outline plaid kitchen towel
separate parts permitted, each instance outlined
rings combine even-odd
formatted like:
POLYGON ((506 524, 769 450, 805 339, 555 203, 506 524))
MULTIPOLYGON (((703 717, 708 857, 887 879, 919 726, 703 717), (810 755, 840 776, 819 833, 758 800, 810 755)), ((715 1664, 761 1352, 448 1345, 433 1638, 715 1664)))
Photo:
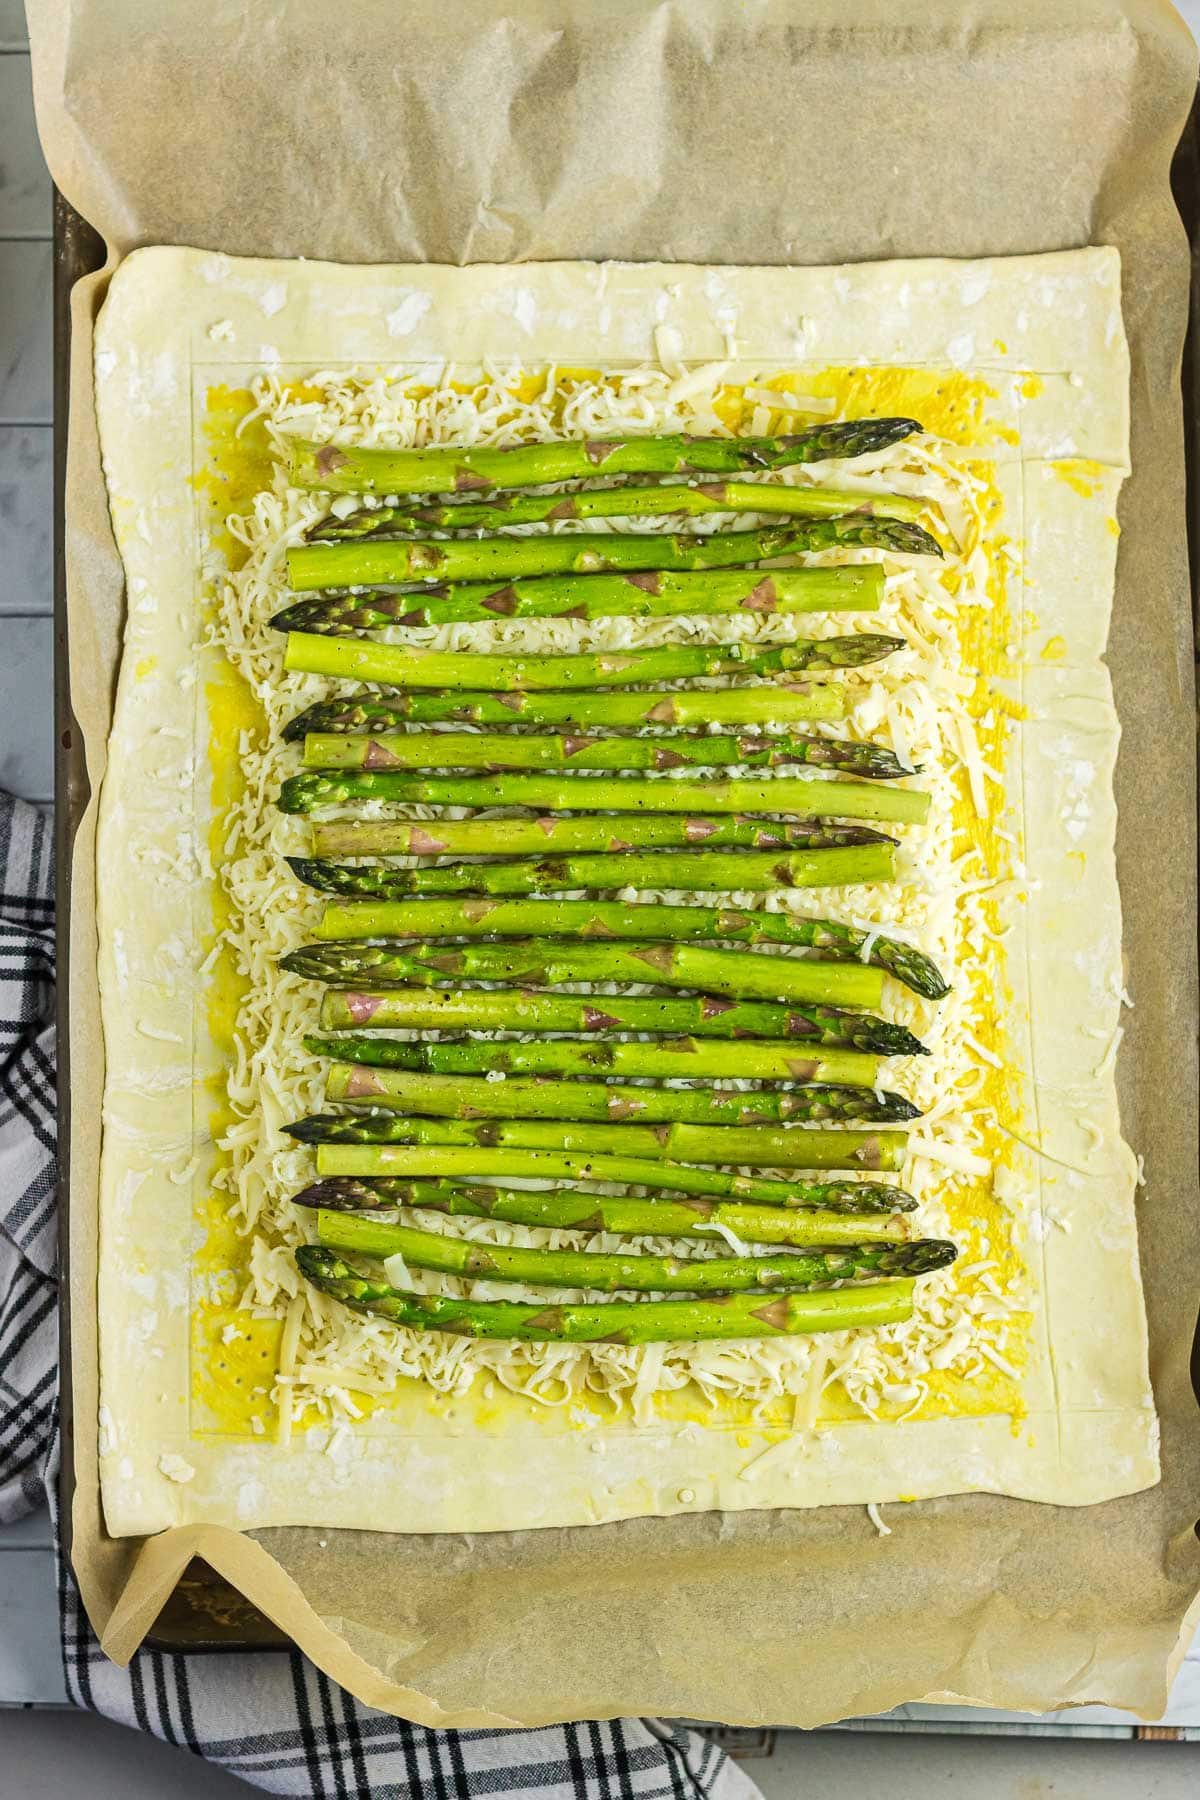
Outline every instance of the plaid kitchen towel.
POLYGON ((42 1502, 45 1467, 55 1428, 57 1388, 56 1209, 54 1031, 54 919, 51 827, 45 817, 35 808, 0 791, 0 1525, 10 1523, 42 1502))
MULTIPOLYGON (((60 1557, 59 1580, 63 1652, 67 1689, 77 1704, 189 1750, 268 1792, 320 1800, 500 1800, 507 1795, 556 1800, 755 1800, 759 1790, 720 1750, 695 1731, 668 1721, 638 1719, 570 1724, 526 1731, 434 1731, 364 1707, 297 1653, 190 1657, 142 1651, 122 1670, 105 1657, 86 1619, 71 1572, 60 1557)), ((55 1498, 57 1366, 54 1038, 53 1024, 54 936, 51 834, 39 810, 0 791, 0 1526, 55 1498)))

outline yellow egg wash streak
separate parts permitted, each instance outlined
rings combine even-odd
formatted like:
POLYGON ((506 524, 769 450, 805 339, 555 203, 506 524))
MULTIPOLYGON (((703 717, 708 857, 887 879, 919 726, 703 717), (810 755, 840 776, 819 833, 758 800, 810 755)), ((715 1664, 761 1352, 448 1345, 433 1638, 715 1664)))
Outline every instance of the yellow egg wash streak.
MULTIPOLYGON (((1031 1318, 1010 1210, 1022 1202, 1010 1152, 1020 1131, 1013 1060, 1021 1035, 1003 959, 1004 908, 1019 900, 1023 854, 1005 785, 1009 732, 1019 713, 1018 625, 1007 589, 1018 560, 989 447, 1017 440, 997 389, 963 372, 904 368, 740 369, 715 389, 672 402, 669 373, 649 366, 634 370, 542 369, 444 382, 336 370, 209 391, 205 427, 209 458, 195 478, 206 557, 205 614, 209 639, 203 700, 211 783, 209 852, 220 882, 208 936, 206 1027, 224 1065, 196 1095, 213 1146, 209 1179, 196 1198, 191 1379, 193 1430, 241 1437, 348 1428, 397 1396, 476 1430, 498 1431, 518 1414, 559 1432, 615 1419, 692 1421, 710 1428, 809 1429, 827 1420, 1021 1412, 1020 1377, 1031 1318), (305 824, 275 813, 274 793, 295 759, 278 738, 281 722, 327 691, 328 683, 282 672, 282 639, 266 622, 288 600, 283 552, 325 509, 320 497, 287 489, 274 452, 281 434, 351 434, 364 443, 517 442, 557 435, 611 435, 623 429, 766 434, 798 429, 797 402, 811 402, 812 417, 905 414, 921 420, 925 436, 859 463, 787 476, 919 495, 949 554, 936 574, 890 555, 878 630, 899 632, 911 646, 891 664, 850 676, 848 716, 836 733, 877 739, 925 763, 934 803, 931 825, 907 833, 901 884, 765 897, 769 903, 912 937, 936 955, 955 985, 939 1008, 890 984, 885 1010, 923 1035, 935 1054, 888 1068, 887 1083, 911 1094, 926 1112, 901 1181, 920 1199, 917 1230, 958 1241, 958 1265, 920 1283, 914 1321, 880 1331, 741 1345, 518 1345, 438 1338, 345 1313, 300 1282, 290 1251, 309 1234, 288 1197, 312 1177, 309 1153, 281 1134, 283 1123, 321 1105, 322 1071, 298 1044, 315 1022, 319 992, 277 969, 278 956, 306 937, 320 905, 293 880, 283 853, 307 848, 305 824)), ((504 622, 413 631, 408 640, 441 648, 595 648, 736 636, 773 642, 846 630, 833 614, 794 619, 504 622)), ((583 1244, 578 1236, 462 1219, 454 1230, 490 1242, 583 1244)), ((877 552, 822 552, 824 562, 875 560, 877 552)), ((475 1284, 482 1297, 523 1297, 523 1289, 475 1284)), ((620 1240, 620 1247, 681 1250, 679 1243, 620 1240)), ((646 899, 694 900, 666 890, 646 899)))

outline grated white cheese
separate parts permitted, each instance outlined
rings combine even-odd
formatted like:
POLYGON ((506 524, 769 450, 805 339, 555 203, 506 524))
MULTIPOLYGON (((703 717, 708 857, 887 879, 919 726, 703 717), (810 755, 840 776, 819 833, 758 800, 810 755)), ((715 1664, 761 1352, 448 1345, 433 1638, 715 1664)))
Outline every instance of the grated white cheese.
POLYGON ((819 1342, 812 1357, 812 1364, 804 1390, 797 1398, 793 1416, 793 1432, 813 1432, 816 1428, 829 1358, 827 1348, 823 1342, 819 1342))
POLYGON ((880 1508, 877 1503, 872 1502, 867 1505, 867 1513, 879 1536, 884 1537, 892 1534, 892 1528, 886 1524, 882 1516, 880 1508))
POLYGON ((728 362, 718 362, 701 366, 679 374, 668 389, 667 398, 671 405, 680 405, 702 394, 709 394, 719 384, 729 367, 728 362))
POLYGON ((1124 1026, 1118 1025, 1113 1032, 1103 1056, 1093 1072, 1093 1079, 1100 1080, 1110 1072, 1114 1065, 1119 1048, 1124 1036, 1124 1026))
POLYGON ((412 1282, 408 1267, 403 1256, 397 1252, 384 1259, 383 1268, 388 1285, 400 1289, 411 1289, 412 1282))
POLYGON ((181 1035, 166 1029, 153 1026, 143 1019, 137 1019, 136 1028, 140 1035, 152 1040, 177 1045, 182 1045, 184 1041, 181 1035))
POLYGON ((687 374, 686 365, 682 362, 683 340, 678 328, 661 323, 653 329, 655 352, 662 369, 677 382, 685 378, 687 374))
POLYGON ((833 398, 827 397, 796 395, 787 391, 763 387, 747 383, 743 390, 745 398, 761 406, 778 411, 802 414, 815 417, 832 416, 837 410, 837 403, 833 398))
POLYGON ((951 1143, 940 1142, 917 1132, 909 1134, 908 1145, 910 1155, 921 1156, 964 1174, 986 1177, 991 1171, 991 1165, 987 1158, 976 1155, 951 1143))
POLYGON ((747 1461, 738 1472, 737 1479, 741 1481, 753 1481, 758 1479, 767 1467, 786 1460, 794 1453, 799 1440, 794 1434, 768 1446, 747 1461))
POLYGON ((184 1484, 194 1479, 196 1472, 195 1468, 181 1456, 170 1452, 164 1452, 158 1457, 157 1467, 166 1478, 178 1484, 184 1484))
POLYGON ((743 1240, 725 1223, 718 1221, 714 1221, 705 1227, 705 1231, 717 1234, 723 1238, 736 1256, 745 1257, 752 1255, 751 1247, 743 1240))

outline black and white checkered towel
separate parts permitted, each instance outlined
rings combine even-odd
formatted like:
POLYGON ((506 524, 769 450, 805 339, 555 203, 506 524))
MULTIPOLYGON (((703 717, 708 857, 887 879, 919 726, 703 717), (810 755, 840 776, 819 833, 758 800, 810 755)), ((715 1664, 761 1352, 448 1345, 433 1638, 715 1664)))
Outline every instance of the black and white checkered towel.
MULTIPOLYGON (((124 1671, 105 1658, 84 1614, 73 1578, 60 1562, 61 1627, 67 1688, 76 1703, 190 1750, 269 1792, 322 1800, 464 1800, 526 1795, 551 1800, 754 1800, 759 1790, 722 1752, 693 1730, 653 1718, 563 1725, 528 1731, 434 1731, 367 1709, 297 1653, 193 1658, 140 1651, 124 1671)), ((54 1497, 57 1460, 57 1350, 54 1029, 52 1023, 54 971, 53 869, 50 825, 36 809, 0 791, 0 1527, 54 1497)))

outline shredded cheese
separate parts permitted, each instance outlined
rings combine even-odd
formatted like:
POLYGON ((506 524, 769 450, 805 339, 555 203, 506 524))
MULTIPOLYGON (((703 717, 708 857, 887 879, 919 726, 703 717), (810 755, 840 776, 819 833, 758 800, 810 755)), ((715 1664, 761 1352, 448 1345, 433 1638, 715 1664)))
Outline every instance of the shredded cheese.
POLYGON ((390 1286, 400 1289, 411 1289, 412 1279, 407 1265, 403 1256, 397 1252, 384 1259, 383 1266, 385 1277, 390 1286))
POLYGON ((804 1390, 797 1398, 793 1419, 793 1431, 798 1432, 812 1432, 816 1427, 828 1363, 828 1352, 824 1344, 819 1342, 812 1360, 812 1364, 804 1390))
POLYGON ((750 1246, 735 1233, 728 1225, 718 1221, 713 1221, 706 1229, 722 1237, 736 1256, 747 1257, 753 1255, 750 1246))
MULTIPOLYGON (((205 562, 217 600, 213 638, 248 684, 265 722, 242 743, 245 789, 230 809, 221 875, 230 915, 201 968, 227 949, 245 981, 227 1083, 231 1121, 219 1140, 229 1165, 217 1174, 235 1224, 249 1240, 246 1306, 253 1316, 283 1321, 278 1367, 279 1442, 289 1441, 295 1407, 332 1419, 356 1415, 348 1390, 375 1395, 411 1378, 452 1396, 491 1382, 551 1407, 587 1390, 630 1405, 637 1420, 653 1418, 655 1397, 691 1386, 712 1402, 729 1396, 763 1406, 790 1398, 799 1430, 814 1429, 822 1391, 835 1381, 866 1418, 886 1405, 920 1405, 929 1369, 980 1367, 1012 1307, 971 1293, 953 1269, 922 1278, 906 1324, 826 1337, 644 1346, 517 1344, 418 1332, 344 1310, 303 1289, 291 1252, 308 1234, 289 1197, 311 1178, 310 1154, 283 1134, 286 1122, 322 1106, 322 1069, 303 1049, 303 1035, 316 1029, 321 990, 279 969, 280 956, 310 937, 322 903, 293 879, 284 856, 308 849, 305 822, 277 813, 273 797, 298 758, 280 736, 283 723, 332 689, 325 681, 283 671, 281 637, 268 622, 287 600, 285 552, 326 509, 322 497, 287 487, 282 452, 288 435, 362 444, 508 443, 626 431, 725 431, 713 407, 726 364, 687 370, 671 326, 655 333, 660 365, 602 379, 550 370, 537 382, 487 368, 473 382, 441 371, 313 371, 298 390, 272 372, 253 382, 254 407, 240 425, 263 424, 282 455, 275 482, 224 527, 245 553, 233 572, 210 547, 205 562)), ((903 880, 846 895, 871 943, 884 934, 921 946, 957 979, 938 1010, 892 983, 887 1011, 922 1036, 934 1052, 906 1066, 903 1084, 924 1113, 900 1179, 919 1201, 913 1227, 923 1235, 948 1236, 947 1184, 988 1176, 984 1129, 994 1120, 978 1092, 996 1057, 981 1043, 970 978, 995 966, 997 934, 984 907, 998 871, 968 867, 953 813, 959 771, 982 813, 994 773, 983 759, 969 707, 975 675, 963 665, 956 621, 986 604, 986 481, 973 467, 988 455, 921 436, 850 464, 811 464, 786 478, 921 498, 958 548, 940 564, 884 554, 885 596, 870 629, 904 636, 905 650, 847 683, 848 718, 812 731, 884 741, 910 765, 919 763, 932 802, 928 824, 905 831, 903 880)), ((613 650, 678 641, 779 643, 846 630, 837 616, 744 615, 731 618, 502 621, 406 631, 405 641, 446 649, 613 650)), ((712 1239, 627 1241, 456 1218, 452 1229, 482 1242, 649 1250, 685 1257, 714 1254, 712 1239)), ((641 899, 848 917, 827 891, 798 889, 770 895, 647 891, 641 899)), ((520 1284, 474 1282, 407 1272, 406 1285, 448 1294, 542 1299, 520 1284)), ((834 404, 750 382, 746 414, 834 411, 834 404)), ((824 565, 878 560, 878 552, 839 548, 810 559, 824 565)), ((662 520, 589 521, 587 529, 660 530, 662 520)), ((431 807, 373 805, 378 816, 429 818, 431 807)), ((715 1230, 738 1255, 749 1249, 733 1232, 715 1230)), ((748 522, 709 514, 702 528, 748 522)))
POLYGON ((167 1479, 182 1485, 193 1479, 196 1472, 194 1467, 181 1456, 170 1452, 164 1452, 159 1456, 157 1465, 159 1470, 167 1479))

